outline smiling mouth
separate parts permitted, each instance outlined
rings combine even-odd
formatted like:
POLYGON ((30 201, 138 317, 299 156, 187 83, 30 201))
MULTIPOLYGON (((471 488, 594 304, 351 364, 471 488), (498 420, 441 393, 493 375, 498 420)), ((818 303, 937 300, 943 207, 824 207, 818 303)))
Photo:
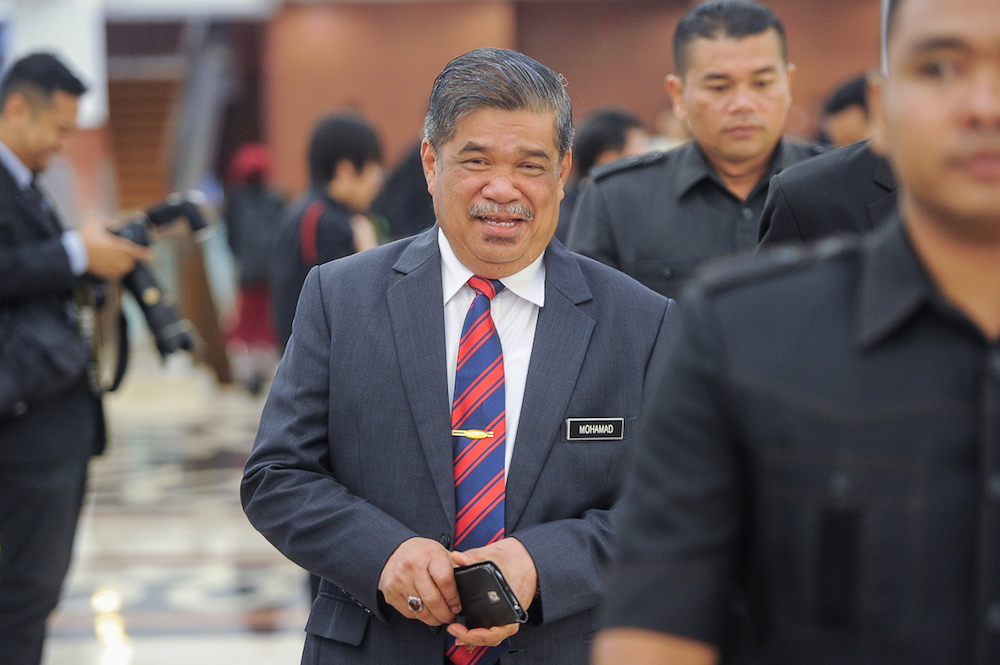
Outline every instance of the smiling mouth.
POLYGON ((470 218, 477 219, 491 226, 499 228, 512 228, 523 222, 533 222, 533 214, 531 210, 520 204, 503 205, 495 203, 481 203, 473 206, 468 213, 470 218))

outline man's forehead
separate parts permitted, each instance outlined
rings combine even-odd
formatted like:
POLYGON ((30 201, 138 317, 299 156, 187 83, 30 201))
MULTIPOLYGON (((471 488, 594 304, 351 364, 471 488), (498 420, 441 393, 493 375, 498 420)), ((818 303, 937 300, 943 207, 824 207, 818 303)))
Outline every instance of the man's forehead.
POLYGON ((902 49, 906 52, 943 48, 971 47, 979 45, 989 48, 1000 48, 1000 3, 996 0, 904 0, 897 3, 893 20, 889 51, 902 49))
POLYGON ((555 155, 556 147, 557 119, 555 113, 526 110, 508 110, 489 107, 482 107, 469 112, 456 123, 455 133, 447 144, 459 153, 505 149, 521 152, 533 152, 544 151, 547 156, 555 155))
POLYGON ((697 37, 687 45, 688 67, 687 74, 703 75, 707 71, 715 73, 727 74, 731 72, 750 73, 766 70, 774 71, 784 64, 780 38, 773 28, 760 33, 739 37, 723 35, 711 38, 697 37))

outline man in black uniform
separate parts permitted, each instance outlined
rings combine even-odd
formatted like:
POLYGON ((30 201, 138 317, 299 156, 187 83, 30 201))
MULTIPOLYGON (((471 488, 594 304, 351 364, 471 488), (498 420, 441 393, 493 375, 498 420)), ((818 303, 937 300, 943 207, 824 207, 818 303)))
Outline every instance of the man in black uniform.
POLYGON ((15 395, 13 407, 0 398, 0 404, 0 504, 0 663, 7 665, 37 665, 41 660, 46 620, 56 606, 71 557, 74 536, 85 490, 89 457, 102 451, 106 440, 100 398, 87 370, 90 350, 82 332, 83 318, 73 303, 86 306, 85 297, 93 294, 82 275, 114 280, 132 271, 136 260, 149 260, 150 251, 112 234, 99 221, 90 221, 73 230, 63 230, 50 204, 35 185, 35 179, 76 126, 78 99, 87 89, 56 57, 38 52, 14 62, 0 87, 0 385, 15 392, 33 387, 29 394, 15 395))
POLYGON ((814 240, 842 233, 859 233, 870 231, 893 211, 896 205, 896 183, 888 161, 872 151, 869 143, 865 141, 834 150, 786 169, 772 178, 761 218, 759 234, 761 246, 814 240))
POLYGON ((310 190, 283 214, 275 240, 273 261, 269 277, 272 292, 274 324, 282 350, 287 344, 298 297, 307 273, 313 266, 352 254, 375 243, 358 243, 357 231, 371 224, 360 214, 367 211, 382 187, 383 180, 381 143, 375 131, 363 120, 352 114, 339 114, 325 118, 318 123, 311 138, 308 157, 311 182, 310 190))
POLYGON ((816 149, 791 144, 781 139, 791 101, 790 87, 795 68, 787 62, 784 29, 770 9, 748 0, 710 0, 695 6, 678 24, 673 44, 676 73, 666 80, 677 114, 688 123, 695 141, 674 151, 635 157, 596 170, 581 195, 570 225, 567 247, 619 269, 666 296, 677 297, 684 282, 708 259, 754 249, 758 242, 759 221, 771 175, 816 153, 816 149))
POLYGON ((868 236, 828 241, 715 271, 696 284, 685 299, 677 341, 660 367, 651 370, 654 387, 641 417, 638 449, 621 508, 616 572, 596 652, 596 663, 714 663, 726 637, 734 588, 744 592, 752 628, 737 662, 826 665, 993 665, 1000 660, 1000 6, 995 0, 893 0, 888 7, 888 77, 873 89, 874 147, 888 155, 898 178, 899 213, 868 236))

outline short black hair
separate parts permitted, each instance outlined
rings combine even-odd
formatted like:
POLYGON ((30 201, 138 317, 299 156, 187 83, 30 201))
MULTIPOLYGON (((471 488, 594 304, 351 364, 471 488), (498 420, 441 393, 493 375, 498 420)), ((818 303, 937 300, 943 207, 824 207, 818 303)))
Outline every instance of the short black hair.
POLYGON ((345 159, 349 160, 359 172, 369 163, 381 163, 383 154, 380 140, 374 129, 354 113, 341 113, 329 116, 319 121, 315 127, 310 141, 308 159, 311 179, 314 184, 325 186, 333 179, 336 166, 339 162, 345 159))
POLYGON ((674 62, 676 73, 682 77, 690 66, 687 55, 688 45, 697 38, 715 39, 726 38, 738 39, 763 33, 773 29, 778 35, 783 60, 787 62, 787 47, 785 31, 782 24, 772 10, 761 4, 748 0, 709 0, 694 6, 679 22, 676 29, 673 42, 674 62))
POLYGON ((14 93, 20 93, 26 96, 32 104, 50 104, 55 91, 61 91, 80 98, 88 88, 53 54, 44 51, 27 55, 12 63, 3 76, 3 81, 0 85, 0 109, 14 93))
POLYGON ((860 75, 837 88, 827 99, 824 104, 823 111, 825 116, 833 115, 853 106, 860 106, 867 118, 868 114, 867 95, 867 84, 865 75, 860 75))
POLYGON ((576 134, 573 146, 574 164, 578 176, 583 177, 589 173, 602 153, 608 150, 621 151, 626 144, 629 130, 636 129, 645 129, 643 122, 635 115, 625 110, 616 108, 604 108, 596 111, 589 115, 576 134))

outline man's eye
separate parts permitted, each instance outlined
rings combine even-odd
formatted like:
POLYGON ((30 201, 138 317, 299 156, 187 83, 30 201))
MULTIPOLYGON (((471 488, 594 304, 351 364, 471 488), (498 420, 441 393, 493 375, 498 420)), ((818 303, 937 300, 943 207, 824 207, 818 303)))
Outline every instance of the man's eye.
POLYGON ((919 73, 923 76, 930 78, 941 80, 950 80, 956 77, 958 73, 958 68, 955 63, 947 61, 933 61, 922 64, 919 68, 919 73))

